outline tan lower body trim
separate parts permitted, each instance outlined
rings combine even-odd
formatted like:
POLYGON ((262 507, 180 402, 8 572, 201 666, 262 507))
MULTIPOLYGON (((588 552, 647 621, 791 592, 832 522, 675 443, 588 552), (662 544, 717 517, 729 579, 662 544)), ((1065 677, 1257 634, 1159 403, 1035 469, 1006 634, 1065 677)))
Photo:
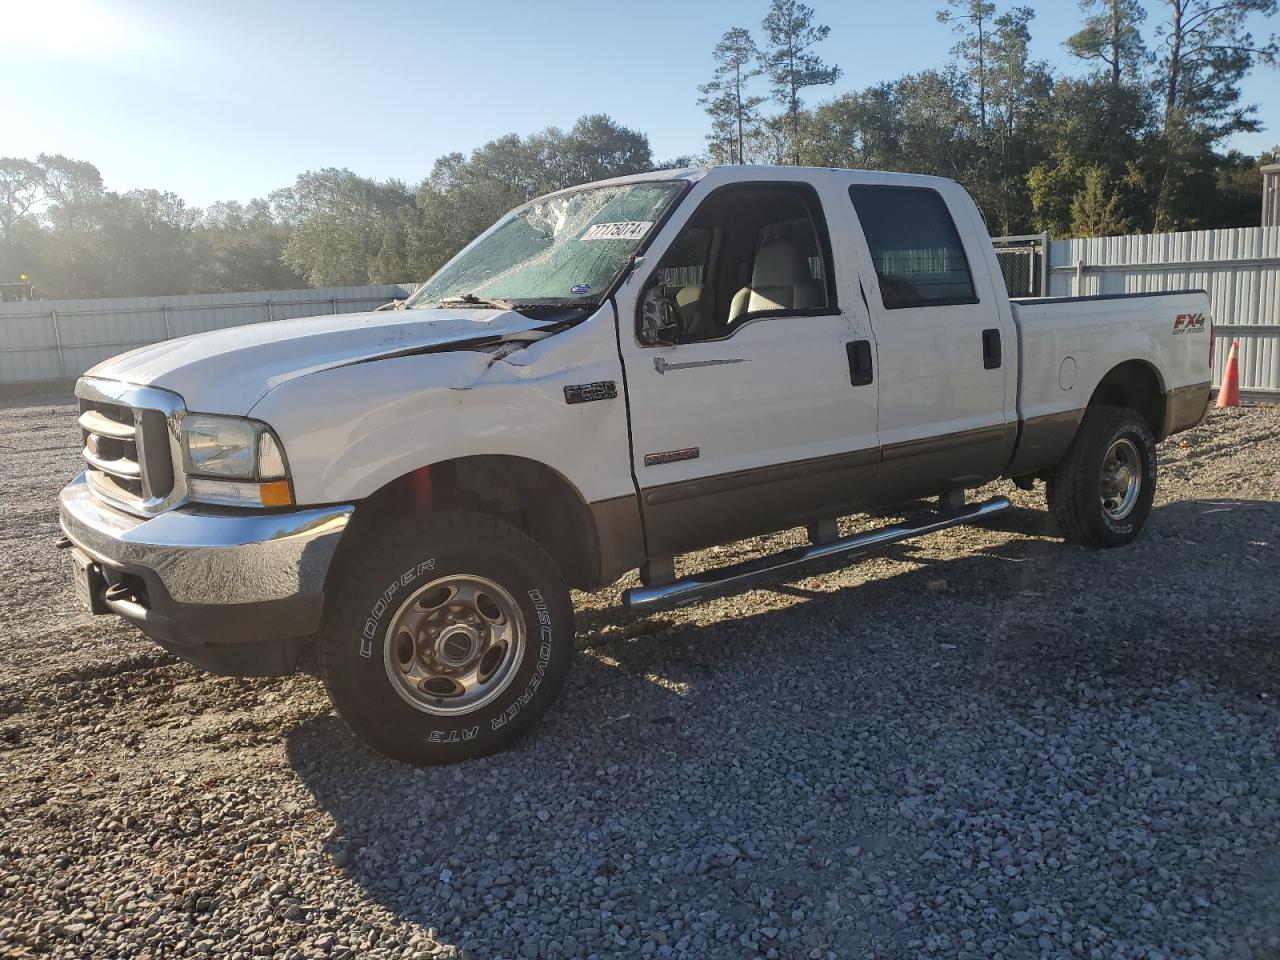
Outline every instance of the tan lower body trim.
POLYGON ((1024 420, 1015 455, 1005 472, 1005 476, 1016 477, 1028 475, 1054 466, 1061 461, 1077 433, 1085 411, 1080 409, 1044 415, 1024 420))
POLYGON ((1008 423, 888 445, 883 448, 883 461, 877 476, 875 501, 878 506, 937 495, 951 489, 976 487, 999 476, 1010 458, 1017 431, 1017 423, 1008 423))
POLYGON ((633 494, 588 504, 595 528, 599 554, 599 587, 612 583, 628 571, 636 568, 645 562, 646 556, 639 501, 633 494))
POLYGON ((1205 382, 1173 389, 1167 392, 1165 399, 1165 415, 1161 439, 1175 433, 1189 429, 1199 424, 1206 415, 1211 395, 1211 383, 1205 382))
POLYGON ((804 524, 821 518, 855 512, 868 506, 879 461, 879 451, 874 448, 815 459, 769 466, 651 488, 644 493, 644 520, 649 552, 656 557, 667 556, 804 524))
MULTIPOLYGON (((653 487, 643 492, 643 524, 650 557, 669 556, 833 517, 937 495, 950 489, 975 487, 1001 476, 1017 476, 1058 462, 1076 433, 1083 410, 1036 418, 1023 424, 1020 443, 1017 421, 810 460, 775 465, 653 487)), ((625 497, 590 505, 600 534, 601 570, 611 579, 645 561, 645 541, 640 534, 640 499, 625 497)))

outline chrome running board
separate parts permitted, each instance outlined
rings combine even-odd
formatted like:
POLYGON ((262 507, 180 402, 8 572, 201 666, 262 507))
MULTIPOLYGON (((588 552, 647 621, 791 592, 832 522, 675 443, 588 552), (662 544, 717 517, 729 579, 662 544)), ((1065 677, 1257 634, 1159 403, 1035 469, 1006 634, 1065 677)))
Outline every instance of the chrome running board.
POLYGON ((761 577, 789 571, 814 561, 855 555, 872 549, 974 521, 1004 511, 1011 506, 1006 497, 995 497, 984 502, 963 507, 952 513, 938 514, 925 522, 896 524, 836 540, 826 544, 806 546, 685 577, 667 584, 628 589, 621 595, 624 608, 634 611, 646 611, 666 606, 690 603, 712 593, 732 592, 761 577))

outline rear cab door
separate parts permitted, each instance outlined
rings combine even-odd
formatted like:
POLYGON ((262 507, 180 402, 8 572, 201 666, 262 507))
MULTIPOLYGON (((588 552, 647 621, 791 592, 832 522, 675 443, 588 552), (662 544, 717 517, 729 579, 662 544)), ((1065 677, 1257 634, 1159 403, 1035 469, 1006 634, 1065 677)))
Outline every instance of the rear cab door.
POLYGON ((880 174, 852 174, 844 198, 854 240, 860 247, 860 281, 874 332, 879 389, 878 432, 882 458, 877 483, 877 498, 882 504, 933 495, 958 487, 970 488, 998 477, 1009 462, 1016 439, 1019 347, 1015 322, 987 233, 976 207, 960 186, 944 179, 880 174))

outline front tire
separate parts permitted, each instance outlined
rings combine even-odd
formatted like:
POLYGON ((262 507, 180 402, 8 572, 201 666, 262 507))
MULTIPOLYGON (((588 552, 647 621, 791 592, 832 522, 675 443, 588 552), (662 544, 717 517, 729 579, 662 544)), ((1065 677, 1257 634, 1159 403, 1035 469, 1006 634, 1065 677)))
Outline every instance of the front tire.
POLYGON ((1089 407, 1070 449, 1046 481, 1047 502, 1066 541, 1097 548, 1120 547, 1133 541, 1140 533, 1151 510, 1156 488, 1157 460, 1154 436, 1143 418, 1133 409, 1108 406, 1089 407))
POLYGON ((319 664, 333 705, 355 733, 377 751, 407 763, 430 765, 483 756, 506 747, 536 723, 558 695, 573 657, 574 623, 569 594, 556 564, 537 543, 512 525, 482 514, 441 513, 390 534, 385 542, 341 573, 346 582, 328 607, 319 645, 319 664))

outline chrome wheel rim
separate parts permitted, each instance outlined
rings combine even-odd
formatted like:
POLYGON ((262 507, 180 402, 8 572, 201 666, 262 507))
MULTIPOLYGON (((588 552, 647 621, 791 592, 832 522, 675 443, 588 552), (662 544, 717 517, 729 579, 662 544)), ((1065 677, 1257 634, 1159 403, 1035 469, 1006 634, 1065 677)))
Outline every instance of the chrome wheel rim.
POLYGON ((445 716, 474 712, 492 701, 509 685, 523 657, 526 640, 524 618, 510 593, 494 582, 478 576, 462 575, 438 579, 418 589, 403 602, 389 625, 384 644, 384 664, 389 679, 399 696, 420 712, 445 716))
POLYGON ((1122 520, 1133 511, 1141 490, 1141 458, 1137 446, 1129 438, 1119 438, 1112 444, 1104 458, 1101 475, 1100 492, 1102 508, 1106 516, 1113 520, 1122 520))

